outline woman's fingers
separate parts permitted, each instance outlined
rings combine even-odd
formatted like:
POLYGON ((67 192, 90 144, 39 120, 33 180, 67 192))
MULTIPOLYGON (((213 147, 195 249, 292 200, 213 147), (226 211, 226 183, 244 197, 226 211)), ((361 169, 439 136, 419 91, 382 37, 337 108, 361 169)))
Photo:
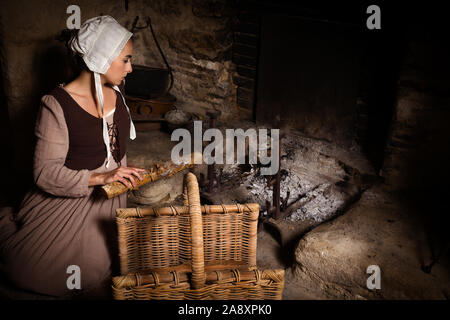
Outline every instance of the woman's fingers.
POLYGON ((144 179, 142 178, 144 177, 140 174, 146 172, 147 170, 139 168, 129 167, 120 167, 114 170, 113 178, 113 181, 118 181, 125 185, 127 187, 136 187, 136 177, 140 180, 144 179))
POLYGON ((147 170, 145 169, 134 167, 128 167, 131 169, 137 172, 142 172, 140 173, 147 172, 147 170))
POLYGON ((125 185, 127 187, 133 187, 133 184, 125 178, 127 178, 131 177, 120 169, 123 167, 119 167, 115 173, 114 172, 113 179, 114 181, 118 181, 125 185))
POLYGON ((144 169, 137 168, 131 167, 126 168, 128 169, 127 173, 135 175, 140 180, 144 179, 143 178, 141 174, 142 173, 146 172, 146 170, 144 169))
POLYGON ((139 180, 142 180, 143 178, 141 174, 137 171, 132 171, 132 174, 136 176, 139 180))
POLYGON ((125 185, 125 187, 130 188, 128 187, 132 187, 129 181, 128 181, 124 178, 120 177, 116 180, 118 181, 125 185))
POLYGON ((134 177, 131 174, 127 173, 126 173, 122 175, 124 176, 123 177, 128 179, 131 183, 133 188, 134 187, 136 186, 136 184, 134 177))

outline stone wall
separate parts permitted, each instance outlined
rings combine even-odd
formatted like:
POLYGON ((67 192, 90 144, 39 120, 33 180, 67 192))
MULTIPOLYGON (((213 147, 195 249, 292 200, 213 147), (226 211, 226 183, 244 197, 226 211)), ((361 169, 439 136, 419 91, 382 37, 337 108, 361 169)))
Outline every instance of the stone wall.
MULTIPOLYGON (((81 9, 81 21, 103 14, 113 16, 124 26, 130 29, 136 16, 140 17, 138 27, 143 25, 147 16, 151 17, 154 31, 170 65, 173 69, 174 83, 171 93, 177 98, 176 107, 204 116, 206 110, 214 108, 221 110, 224 118, 233 117, 236 112, 236 88, 232 81, 235 66, 231 61, 231 50, 235 10, 230 1, 166 0, 147 1, 103 0, 56 1, 50 0, 39 1, 17 0, 0 3, 0 31, 3 36, 2 47, 0 47, 3 84, 12 131, 9 137, 13 143, 15 150, 14 161, 15 169, 20 172, 31 171, 34 123, 39 104, 40 97, 62 82, 65 49, 62 44, 53 39, 66 25, 66 19, 70 16, 65 12, 68 6, 76 3, 81 9)), ((149 29, 142 29, 135 33, 133 63, 155 67, 165 67, 149 29)))
MULTIPOLYGON (((232 77, 234 70, 234 65, 231 61, 231 50, 233 39, 233 24, 236 13, 231 1, 179 1, 175 0, 167 1, 133 1, 130 5, 141 18, 149 15, 152 19, 153 27, 161 47, 167 58, 169 65, 173 68, 174 84, 171 93, 177 97, 177 107, 204 115, 206 110, 213 108, 221 110, 224 117, 231 117, 236 110, 236 89, 232 82, 232 77)), ((135 51, 141 54, 133 61, 137 64, 166 68, 159 53, 149 30, 145 28, 136 34, 136 44, 135 51)))

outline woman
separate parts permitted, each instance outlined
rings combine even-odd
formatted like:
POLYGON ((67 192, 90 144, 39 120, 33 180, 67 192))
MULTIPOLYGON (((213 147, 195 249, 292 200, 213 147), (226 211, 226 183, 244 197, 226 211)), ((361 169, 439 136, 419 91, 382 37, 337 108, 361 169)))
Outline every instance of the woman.
POLYGON ((128 138, 135 139, 135 130, 122 93, 119 88, 128 73, 132 72, 131 62, 132 50, 131 34, 108 15, 87 20, 67 45, 83 59, 84 68, 76 79, 66 85, 60 85, 42 99, 35 130, 37 138, 33 170, 36 187, 26 195, 14 220, 1 218, 2 242, 2 269, 9 279, 18 287, 47 295, 62 296, 73 293, 79 289, 88 290, 109 282, 112 260, 119 254, 113 250, 117 238, 115 234, 115 208, 126 207, 126 194, 110 199, 100 196, 94 191, 96 186, 119 181, 130 187, 134 186, 145 170, 127 166, 125 151, 128 138), (77 286, 78 274, 81 286, 77 286))

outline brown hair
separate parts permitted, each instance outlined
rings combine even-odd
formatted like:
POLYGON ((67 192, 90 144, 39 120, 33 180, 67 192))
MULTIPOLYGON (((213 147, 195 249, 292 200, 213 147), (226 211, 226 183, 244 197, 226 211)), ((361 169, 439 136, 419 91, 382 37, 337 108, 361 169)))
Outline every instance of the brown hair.
POLYGON ((66 69, 67 78, 65 82, 69 82, 79 75, 82 70, 89 70, 87 66, 81 56, 71 50, 70 46, 70 42, 78 33, 78 29, 64 29, 54 38, 64 44, 67 50, 67 62, 66 69))

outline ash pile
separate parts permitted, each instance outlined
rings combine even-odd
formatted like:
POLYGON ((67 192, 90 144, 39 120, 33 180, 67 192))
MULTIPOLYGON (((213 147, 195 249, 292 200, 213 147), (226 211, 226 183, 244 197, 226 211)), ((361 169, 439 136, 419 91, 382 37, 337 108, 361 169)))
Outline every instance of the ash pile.
MULTIPOLYGON (((340 148, 330 143, 305 137, 294 133, 286 133, 281 142, 280 181, 280 209, 288 221, 311 221, 315 224, 321 223, 342 213, 368 188, 376 181, 376 175, 372 167, 358 149, 340 148)), ((229 198, 224 201, 246 203, 257 202, 260 206, 261 219, 269 217, 267 209, 273 202, 273 187, 268 185, 268 176, 261 175, 259 165, 224 165, 221 169, 221 195, 228 192, 229 198)))

